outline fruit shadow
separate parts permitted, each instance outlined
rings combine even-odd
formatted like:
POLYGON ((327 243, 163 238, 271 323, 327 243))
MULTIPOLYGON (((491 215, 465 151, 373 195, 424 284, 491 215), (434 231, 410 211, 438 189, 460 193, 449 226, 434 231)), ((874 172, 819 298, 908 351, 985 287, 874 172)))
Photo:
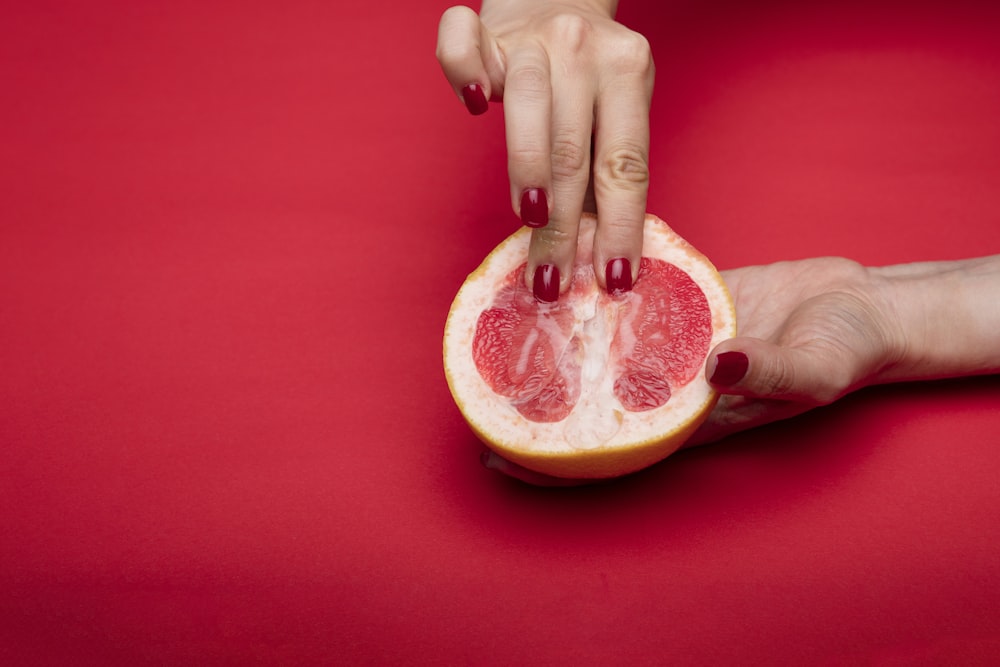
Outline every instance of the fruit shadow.
POLYGON ((980 396, 987 387, 995 388, 996 378, 974 379, 874 387, 857 392, 832 405, 819 408, 793 418, 736 434, 716 443, 679 451, 651 468, 607 482, 573 487, 536 487, 482 468, 479 472, 482 486, 476 497, 482 506, 470 508, 481 528, 485 516, 508 541, 529 541, 538 548, 564 549, 567 544, 636 546, 649 540, 697 540, 703 533, 772 521, 806 503, 823 502, 823 495, 848 482, 852 472, 862 470, 873 451, 889 442, 899 420, 886 417, 886 411, 898 413, 913 402, 931 405, 946 396, 951 401, 980 396))

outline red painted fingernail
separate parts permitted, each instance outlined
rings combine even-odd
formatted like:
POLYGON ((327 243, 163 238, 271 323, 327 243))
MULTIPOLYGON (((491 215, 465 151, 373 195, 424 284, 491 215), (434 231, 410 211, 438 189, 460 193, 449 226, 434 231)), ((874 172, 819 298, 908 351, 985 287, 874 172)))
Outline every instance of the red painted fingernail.
POLYGON ((625 258, 616 258, 609 261, 606 265, 605 273, 607 292, 614 294, 629 292, 632 288, 632 280, 631 265, 629 260, 625 258))
POLYGON ((548 222, 548 207, 545 191, 539 188, 528 188, 522 192, 520 213, 522 222, 528 227, 537 228, 544 227, 548 222))
POLYGON ((488 450, 483 450, 480 455, 480 461, 482 465, 488 469, 497 469, 493 461, 493 456, 492 452, 488 450))
POLYGON ((550 303, 557 301, 559 294, 559 271, 556 266, 549 264, 537 266, 535 272, 533 282, 533 293, 536 299, 541 302, 550 303))
POLYGON ((742 380, 748 369, 749 361, 748 357, 745 353, 736 351, 722 352, 716 357, 716 366, 711 376, 710 381, 714 384, 722 386, 730 386, 742 380))
POLYGON ((462 89, 462 98, 467 108, 472 115, 480 115, 484 113, 488 110, 488 101, 482 86, 476 83, 466 85, 462 89))

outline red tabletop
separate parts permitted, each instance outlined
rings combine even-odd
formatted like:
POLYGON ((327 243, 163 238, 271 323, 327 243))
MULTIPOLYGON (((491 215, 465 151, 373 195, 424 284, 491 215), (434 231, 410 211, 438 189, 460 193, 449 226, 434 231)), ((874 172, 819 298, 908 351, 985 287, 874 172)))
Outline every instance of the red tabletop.
MULTIPOLYGON (((185 2, 20 2, 4 9, 0 40, 0 662, 13 665, 160 664, 995 664, 1000 658, 1000 385, 995 377, 882 387, 859 392, 828 408, 677 455, 624 481, 591 488, 548 490, 529 487, 481 469, 478 445, 452 403, 441 369, 441 337, 449 302, 466 274, 518 224, 509 207, 501 106, 472 118, 455 98, 433 59, 437 19, 447 2, 185 2)), ((830 253, 876 264, 1000 254, 1000 13, 987 2, 623 2, 620 19, 649 36, 658 67, 653 116, 651 211, 665 219, 723 268, 830 253)))

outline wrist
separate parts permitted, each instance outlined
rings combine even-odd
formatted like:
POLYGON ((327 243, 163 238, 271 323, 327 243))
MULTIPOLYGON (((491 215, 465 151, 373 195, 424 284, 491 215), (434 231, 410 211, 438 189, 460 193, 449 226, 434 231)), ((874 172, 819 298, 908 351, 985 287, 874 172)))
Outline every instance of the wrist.
POLYGON ((1000 372, 1000 270, 1000 255, 972 260, 916 263, 873 268, 869 270, 885 316, 886 345, 885 362, 875 375, 873 383, 931 379, 1000 372))

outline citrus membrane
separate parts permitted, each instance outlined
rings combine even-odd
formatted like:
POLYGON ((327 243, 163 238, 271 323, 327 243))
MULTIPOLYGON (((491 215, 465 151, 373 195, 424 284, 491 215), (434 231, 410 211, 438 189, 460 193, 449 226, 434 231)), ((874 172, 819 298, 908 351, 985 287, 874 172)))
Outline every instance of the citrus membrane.
POLYGON ((632 291, 609 294, 598 285, 591 263, 595 216, 583 215, 571 284, 555 303, 539 303, 525 285, 524 275, 530 231, 523 227, 499 245, 466 280, 454 300, 444 332, 444 364, 449 386, 461 413, 481 440, 503 457, 535 471, 555 476, 586 479, 612 477, 645 467, 676 451, 706 417, 718 398, 704 378, 704 365, 710 349, 736 332, 732 300, 720 275, 706 258, 655 216, 646 215, 643 254, 632 291))

